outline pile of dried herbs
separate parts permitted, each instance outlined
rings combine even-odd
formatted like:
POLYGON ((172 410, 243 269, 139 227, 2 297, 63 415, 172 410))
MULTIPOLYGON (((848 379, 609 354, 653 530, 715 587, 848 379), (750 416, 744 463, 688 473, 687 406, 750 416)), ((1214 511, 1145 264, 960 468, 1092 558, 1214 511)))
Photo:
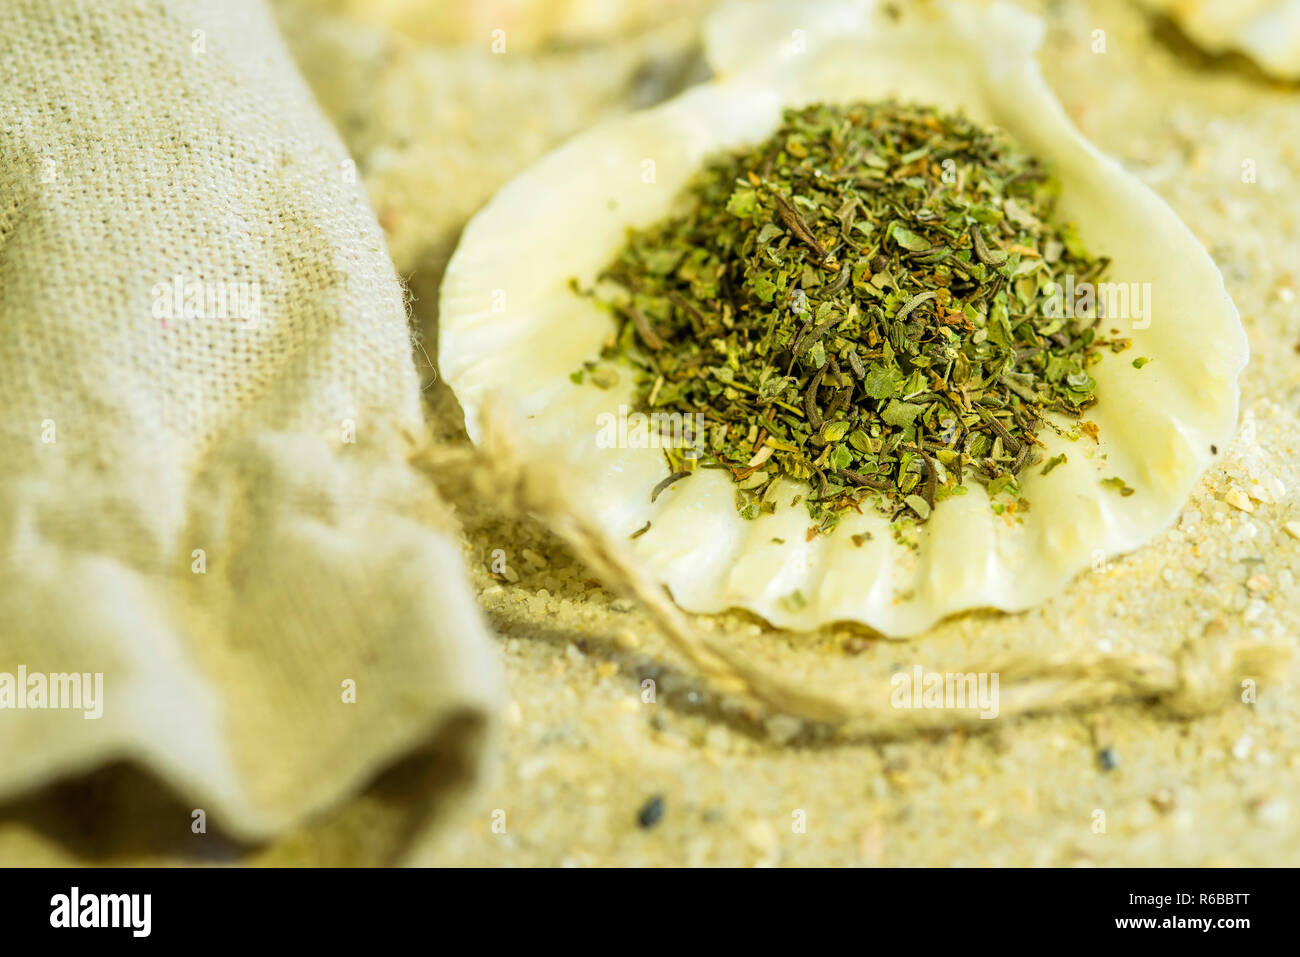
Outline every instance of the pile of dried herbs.
POLYGON ((1076 417, 1096 400, 1089 368, 1101 356, 1096 315, 1050 307, 1069 273, 1077 284, 1097 281, 1107 263, 1089 256, 1071 229, 1051 223, 1056 184, 1003 133, 927 107, 885 102, 787 109, 777 133, 758 146, 719 157, 707 165, 689 189, 689 211, 629 235, 628 243, 602 276, 594 295, 621 319, 621 330, 604 354, 636 367, 638 403, 644 411, 703 413, 709 429, 703 447, 667 451, 675 475, 701 467, 725 467, 738 485, 738 507, 747 518, 776 509, 774 483, 783 476, 809 483, 806 507, 822 532, 869 496, 894 514, 923 522, 940 499, 967 491, 962 483, 974 477, 1005 503, 1019 495, 1018 474, 1038 460, 1035 437, 1049 411, 1076 417))

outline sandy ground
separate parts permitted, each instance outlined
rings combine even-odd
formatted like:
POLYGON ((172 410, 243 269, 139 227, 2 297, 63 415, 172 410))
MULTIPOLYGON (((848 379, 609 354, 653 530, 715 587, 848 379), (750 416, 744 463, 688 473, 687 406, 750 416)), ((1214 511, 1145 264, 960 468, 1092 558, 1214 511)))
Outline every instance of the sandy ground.
MULTIPOLYGON (((1145 704, 986 723, 979 733, 950 732, 899 741, 849 740, 715 696, 673 655, 639 610, 607 593, 539 526, 503 517, 493 502, 458 500, 475 581, 508 670, 510 693, 496 779, 460 819, 412 853, 412 863, 452 865, 1300 865, 1300 654, 1279 680, 1259 686, 1257 700, 1193 721, 1175 720, 1145 704), (511 572, 503 580, 488 567, 500 548, 511 572)), ((1079 579, 1060 597, 1026 614, 965 614, 909 642, 890 642, 846 626, 801 635, 773 630, 746 615, 721 615, 698 623, 772 669, 818 687, 852 690, 917 664, 933 670, 991 651, 1171 650, 1216 620, 1238 637, 1295 646, 1300 620, 1300 541, 1283 528, 1298 519, 1300 420, 1300 89, 1263 81, 1239 61, 1204 61, 1126 1, 1078 3, 1028 3, 1049 18, 1044 70, 1076 125, 1169 202, 1219 262, 1249 334, 1253 360, 1244 375, 1242 431, 1188 501, 1179 524, 1140 551, 1079 579)), ((658 14, 599 24, 605 39, 547 34, 544 20, 519 23, 519 52, 492 53, 482 18, 413 28, 352 4, 281 0, 279 9, 297 58, 351 148, 414 296, 413 312, 432 353, 438 281, 464 222, 512 173, 596 118, 653 101, 700 76, 696 54, 702 3, 669 4, 658 14)), ((457 435, 460 410, 429 368, 428 396, 435 431, 457 435)))

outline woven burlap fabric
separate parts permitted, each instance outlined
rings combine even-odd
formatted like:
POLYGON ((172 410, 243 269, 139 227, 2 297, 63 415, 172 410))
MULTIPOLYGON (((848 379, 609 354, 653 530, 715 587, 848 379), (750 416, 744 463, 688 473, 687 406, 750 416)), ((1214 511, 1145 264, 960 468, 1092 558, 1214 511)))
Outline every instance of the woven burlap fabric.
POLYGON ((262 4, 245 0, 9 0, 0 32, 0 584, 0 671, 104 673, 103 718, 88 721, 79 710, 0 710, 0 861, 234 858, 364 863, 392 860, 414 831, 449 814, 481 771, 499 691, 496 662, 466 585, 449 517, 429 485, 406 464, 410 439, 424 428, 401 287, 351 163, 293 66, 262 4), (207 833, 194 833, 195 809, 206 812, 207 833))

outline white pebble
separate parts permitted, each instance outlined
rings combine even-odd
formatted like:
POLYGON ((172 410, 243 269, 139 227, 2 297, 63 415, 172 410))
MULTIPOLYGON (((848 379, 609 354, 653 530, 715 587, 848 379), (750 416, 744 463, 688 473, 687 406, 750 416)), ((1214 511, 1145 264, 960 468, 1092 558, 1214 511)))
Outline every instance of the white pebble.
POLYGON ((1273 798, 1266 801, 1257 808, 1255 813, 1262 820, 1269 823, 1279 824, 1286 820, 1289 814, 1289 805, 1283 798, 1273 798))
POLYGON ((1233 744, 1231 753, 1234 758, 1239 761, 1244 761, 1249 757, 1253 744, 1253 740, 1249 734, 1244 734, 1233 744))
POLYGON ((784 744, 789 742, 802 730, 803 724, 801 720, 785 715, 774 715, 767 718, 764 723, 765 729, 769 737, 777 744, 784 744))

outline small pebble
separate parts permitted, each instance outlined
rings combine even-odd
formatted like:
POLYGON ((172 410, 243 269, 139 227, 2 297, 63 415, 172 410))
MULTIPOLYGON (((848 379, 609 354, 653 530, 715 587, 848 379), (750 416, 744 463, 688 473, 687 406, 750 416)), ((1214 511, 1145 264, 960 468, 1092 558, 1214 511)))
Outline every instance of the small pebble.
POLYGON ((719 725, 713 725, 707 731, 704 738, 706 746, 715 751, 724 752, 729 750, 731 742, 731 737, 726 727, 719 725))
POLYGON ((1235 742, 1232 748, 1232 756, 1239 761, 1245 761, 1249 756, 1253 746, 1253 740, 1249 734, 1244 734, 1235 742))
POLYGON ((1168 788, 1161 788, 1148 798, 1152 806, 1162 814, 1167 814, 1175 807, 1175 797, 1173 792, 1168 788))
POLYGON ((773 742, 779 745, 787 744, 797 736, 803 729, 803 723, 800 719, 790 716, 777 714, 768 717, 764 723, 765 732, 773 742))
POLYGON ((1300 521, 1289 521, 1284 524, 1283 529, 1293 538, 1300 539, 1300 521))
POLYGON ((745 828, 745 837, 751 846, 763 853, 770 853, 777 847, 779 839, 773 827, 768 821, 758 819, 745 828))
POLYGON ((644 804, 639 811, 637 817, 638 825, 643 829, 650 829, 657 825, 663 817, 665 810, 664 798, 660 795, 655 795, 644 804))
POLYGON ((1259 819, 1271 824, 1282 824, 1289 815, 1289 805, 1284 799, 1275 797, 1256 803, 1253 807, 1254 812, 1259 819))
POLYGON ((1223 495, 1223 500, 1228 504, 1238 509, 1249 513, 1254 511, 1254 506, 1249 497, 1239 489, 1234 487, 1223 495))
POLYGON ((1119 766, 1119 755, 1114 749, 1109 747, 1101 749, 1098 753, 1098 759, 1101 766, 1104 771, 1111 771, 1115 769, 1119 766))

